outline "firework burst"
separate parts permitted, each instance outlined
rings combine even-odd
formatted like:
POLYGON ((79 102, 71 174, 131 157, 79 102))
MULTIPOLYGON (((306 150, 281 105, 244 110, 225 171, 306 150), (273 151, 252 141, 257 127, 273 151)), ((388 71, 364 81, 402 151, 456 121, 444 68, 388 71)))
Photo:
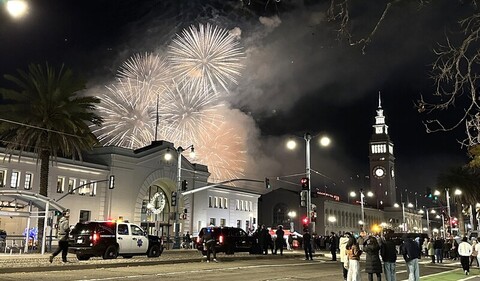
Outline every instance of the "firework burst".
POLYGON ((142 147, 150 143, 154 137, 156 111, 155 104, 151 102, 151 89, 140 82, 127 79, 106 87, 108 91, 100 96, 101 102, 98 108, 99 114, 104 120, 102 127, 93 131, 104 145, 115 145, 132 149, 142 147))
POLYGON ((203 87, 208 85, 213 89, 215 93, 218 93, 216 86, 220 86, 228 93, 227 86, 229 82, 237 83, 237 78, 244 67, 241 61, 244 55, 236 38, 225 29, 213 27, 209 24, 205 25, 200 24, 198 29, 193 25, 186 29, 174 39, 169 47, 169 54, 168 59, 176 76, 189 79, 203 87))
POLYGON ((159 111, 162 124, 162 129, 161 134, 165 139, 172 140, 181 145, 185 145, 188 143, 195 143, 198 134, 205 129, 217 119, 221 118, 216 109, 219 105, 219 101, 217 96, 211 93, 211 89, 207 88, 198 88, 194 84, 183 81, 179 83, 173 82, 172 87, 169 87, 161 94, 159 111))
POLYGON ((154 91, 157 91, 164 88, 165 86, 172 78, 168 71, 168 67, 166 59, 154 54, 145 53, 143 54, 135 54, 122 64, 117 73, 117 79, 120 81, 137 81, 143 85, 150 88, 154 91))
POLYGON ((211 123, 199 134, 195 145, 196 151, 196 159, 191 159, 197 162, 207 164, 211 175, 209 180, 213 182, 219 182, 231 179, 239 178, 244 175, 246 164, 246 150, 245 133, 243 128, 238 128, 230 122, 220 121, 215 124, 211 123))

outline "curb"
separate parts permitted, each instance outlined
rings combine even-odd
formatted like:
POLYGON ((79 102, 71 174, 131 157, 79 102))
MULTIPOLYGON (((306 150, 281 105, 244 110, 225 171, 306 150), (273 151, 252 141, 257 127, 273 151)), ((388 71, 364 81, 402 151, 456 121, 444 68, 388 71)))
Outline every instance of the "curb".
MULTIPOLYGON (((114 268, 123 267, 142 266, 163 265, 168 264, 189 263, 202 261, 204 259, 200 256, 199 258, 174 259, 166 260, 150 260, 146 261, 122 262, 99 264, 88 263, 88 261, 83 261, 76 263, 71 263, 57 265, 28 267, 5 267, 0 269, 0 274, 14 273, 39 272, 51 271, 72 270, 97 269, 102 268, 114 268)), ((285 255, 256 255, 222 256, 221 262, 230 262, 240 260, 265 259, 276 259, 296 257, 304 257, 304 254, 296 253, 285 255)), ((315 256, 323 256, 321 253, 315 256)))

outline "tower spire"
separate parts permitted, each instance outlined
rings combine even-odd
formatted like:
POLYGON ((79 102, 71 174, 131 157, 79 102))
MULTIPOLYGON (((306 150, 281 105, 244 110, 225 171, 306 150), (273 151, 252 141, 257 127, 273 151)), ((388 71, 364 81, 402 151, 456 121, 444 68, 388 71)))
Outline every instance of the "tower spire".
POLYGON ((379 103, 378 107, 379 109, 382 108, 381 105, 381 91, 379 91, 378 94, 378 105, 379 103))

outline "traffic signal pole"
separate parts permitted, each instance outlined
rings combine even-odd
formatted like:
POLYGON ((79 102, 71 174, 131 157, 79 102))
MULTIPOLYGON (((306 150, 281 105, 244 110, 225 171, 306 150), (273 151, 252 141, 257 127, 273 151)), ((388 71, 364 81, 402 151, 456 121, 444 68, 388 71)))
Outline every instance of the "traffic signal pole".
POLYGON ((306 177, 308 180, 308 191, 306 203, 307 203, 307 213, 306 217, 308 218, 309 224, 309 229, 310 233, 313 233, 315 229, 315 224, 311 219, 311 209, 312 211, 311 204, 311 184, 310 177, 311 179, 310 156, 310 143, 311 137, 310 133, 305 133, 304 138, 306 142, 306 177))

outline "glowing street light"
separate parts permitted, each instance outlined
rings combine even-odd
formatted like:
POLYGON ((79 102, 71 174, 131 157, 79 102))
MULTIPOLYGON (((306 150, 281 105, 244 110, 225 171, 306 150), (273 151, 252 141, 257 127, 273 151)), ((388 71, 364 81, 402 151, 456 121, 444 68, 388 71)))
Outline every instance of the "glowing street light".
MULTIPOLYGON (((359 222, 359 223, 362 227, 362 231, 365 230, 364 227, 365 222, 364 211, 364 199, 365 195, 362 188, 361 190, 360 188, 360 195, 361 215, 361 219, 359 222)), ((368 197, 372 197, 374 196, 373 192, 369 191, 368 190, 367 195, 368 197)), ((356 193, 353 191, 349 193, 351 197, 356 197, 356 193)))
POLYGON ((20 18, 24 16, 27 13, 28 9, 28 5, 26 1, 22 0, 8 0, 6 4, 6 8, 9 14, 14 18, 20 18))
MULTIPOLYGON (((305 133, 304 135, 304 139, 306 143, 306 176, 308 184, 308 192, 306 197, 307 211, 307 218, 308 216, 310 222, 309 225, 309 229, 312 225, 313 230, 314 228, 314 224, 310 219, 312 214, 311 191, 311 170, 310 163, 311 165, 310 152, 310 142, 313 136, 309 133, 305 133)), ((331 142, 329 138, 325 136, 323 136, 320 140, 320 145, 324 146, 328 146, 331 142)), ((292 139, 287 142, 287 148, 291 150, 296 148, 296 144, 295 140, 292 139)))
MULTIPOLYGON (((182 172, 181 163, 182 157, 182 153, 186 150, 190 149, 190 157, 193 158, 195 157, 194 145, 190 145, 185 149, 180 146, 176 149, 177 155, 177 186, 175 194, 175 198, 172 198, 172 201, 175 205, 175 217, 174 238, 174 242, 173 249, 180 249, 179 223, 179 215, 180 217, 179 208, 179 204, 177 195, 181 193, 182 189, 181 170, 182 172)), ((164 157, 167 161, 173 159, 169 148, 167 148, 167 151, 164 157)), ((173 192, 171 196, 173 197, 173 192)))

